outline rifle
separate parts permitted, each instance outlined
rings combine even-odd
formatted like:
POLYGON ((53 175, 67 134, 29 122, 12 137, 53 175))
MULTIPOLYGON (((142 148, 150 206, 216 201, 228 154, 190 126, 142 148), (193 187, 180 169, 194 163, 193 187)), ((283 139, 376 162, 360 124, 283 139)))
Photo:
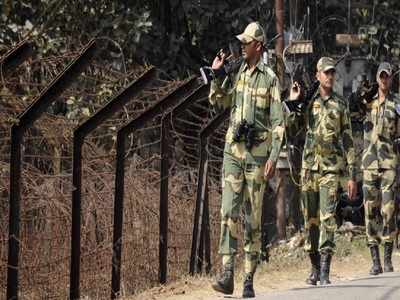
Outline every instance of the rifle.
POLYGON ((378 92, 378 85, 376 82, 372 83, 365 76, 360 85, 354 93, 350 94, 348 101, 349 107, 351 113, 356 113, 361 114, 362 119, 365 116, 367 105, 372 101, 374 97, 378 92))
POLYGON ((230 43, 228 49, 223 49, 216 55, 219 57, 224 53, 229 53, 230 59, 225 60, 223 67, 217 70, 213 70, 210 66, 205 66, 200 68, 200 73, 202 78, 205 85, 209 84, 211 81, 217 78, 221 78, 222 79, 231 74, 237 73, 244 60, 241 54, 241 48, 239 43, 235 41, 230 43))
MULTIPOLYGON (((305 108, 309 106, 309 105, 316 93, 318 89, 320 84, 318 80, 315 80, 305 91, 303 95, 301 93, 299 99, 295 100, 288 101, 288 100, 283 101, 285 109, 289 112, 295 112, 299 113, 303 112, 305 108)), ((304 86, 304 84, 300 79, 300 82, 296 81, 296 76, 299 77, 299 75, 296 75, 296 72, 299 73, 298 68, 296 68, 295 73, 293 77, 293 82, 298 82, 298 83, 303 91, 304 86), (303 85, 302 87, 300 84, 301 82, 303 85)), ((335 63, 335 67, 344 59, 350 55, 347 51, 346 53, 339 58, 335 63)))
MULTIPOLYGON (((217 70, 213 70, 210 66, 204 66, 200 68, 200 73, 204 84, 207 85, 213 80, 217 78, 223 79, 232 74, 236 74, 239 70, 244 60, 241 49, 241 45, 239 41, 235 39, 234 41, 230 42, 228 47, 221 50, 217 55, 219 58, 222 53, 229 54, 230 59, 227 59, 224 63, 223 67, 217 70)), ((275 36, 264 45, 266 52, 270 44, 282 35, 278 34, 275 36)))
POLYGON ((318 89, 320 84, 318 80, 315 80, 304 93, 300 94, 300 95, 299 99, 290 101, 285 100, 283 102, 285 109, 289 112, 295 112, 299 113, 303 112, 305 108, 309 105, 318 89))

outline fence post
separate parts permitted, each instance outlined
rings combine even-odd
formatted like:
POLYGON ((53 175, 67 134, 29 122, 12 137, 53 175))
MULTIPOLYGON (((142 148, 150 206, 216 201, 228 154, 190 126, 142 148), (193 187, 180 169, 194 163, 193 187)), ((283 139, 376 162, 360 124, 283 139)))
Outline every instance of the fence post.
POLYGON ((204 250, 206 255, 205 259, 207 263, 207 270, 211 269, 210 249, 209 226, 209 216, 208 193, 208 182, 207 178, 208 174, 208 156, 207 152, 208 138, 229 116, 230 110, 227 109, 218 115, 201 131, 199 136, 200 144, 200 159, 198 173, 198 178, 196 198, 196 204, 194 216, 192 239, 191 256, 189 269, 189 273, 193 275, 201 272, 201 266, 198 262, 200 254, 200 243, 202 239, 205 239, 206 248, 204 250))
POLYGON ((73 168, 72 172, 73 178, 72 207, 71 247, 70 284, 70 299, 80 299, 80 258, 81 236, 81 199, 82 177, 82 148, 85 137, 113 114, 119 110, 145 87, 149 84, 156 75, 156 69, 150 68, 136 80, 131 83, 118 94, 115 96, 91 117, 74 130, 73 149, 73 168))
POLYGON ((26 110, 18 117, 18 121, 11 127, 10 180, 10 195, 9 200, 10 204, 9 223, 9 241, 8 260, 7 283, 7 299, 18 299, 18 279, 19 257, 20 208, 21 190, 21 147, 24 133, 58 97, 84 69, 95 54, 95 42, 91 41, 82 51, 67 67, 64 71, 57 76, 26 110))
POLYGON ((169 133, 170 129, 169 118, 169 114, 163 116, 161 123, 161 141, 160 154, 161 158, 160 183, 160 203, 159 207, 160 211, 159 230, 159 281, 161 284, 165 284, 167 280, 168 247, 168 207, 169 209, 168 200, 168 189, 169 179, 168 175, 169 171, 169 160, 170 152, 169 145, 168 141, 170 137, 169 133))
POLYGON ((119 129, 117 133, 116 166, 115 188, 114 211, 113 238, 112 280, 112 291, 111 296, 114 300, 118 295, 120 291, 121 275, 122 240, 123 222, 123 213, 124 191, 125 182, 124 178, 125 148, 125 141, 127 136, 134 131, 143 127, 146 122, 152 119, 159 114, 167 110, 190 91, 197 86, 197 82, 196 78, 192 77, 184 84, 163 98, 152 107, 143 112, 143 113, 119 129))
POLYGON ((5 54, 0 60, 0 71, 4 74, 2 75, 7 75, 19 65, 34 54, 33 51, 33 44, 27 40, 24 40, 18 44, 12 49, 5 54))
MULTIPOLYGON (((169 110, 177 104, 180 99, 185 98, 181 103, 192 103, 198 98, 200 94, 204 93, 204 86, 198 86, 197 79, 193 77, 187 82, 169 94, 157 103, 151 108, 147 110, 118 130, 117 137, 117 145, 125 144, 125 140, 128 135, 138 129, 142 128, 146 122, 158 115, 169 110)), ((116 257, 113 261, 112 292, 113 297, 117 296, 120 290, 120 285, 121 251, 123 222, 122 218, 114 221, 114 242, 113 257, 116 257)), ((125 150, 123 146, 117 146, 117 166, 115 184, 115 194, 114 215, 118 215, 122 216, 124 196, 124 172, 125 150)), ((165 282, 167 271, 165 262, 159 257, 159 279, 161 284, 164 275, 161 276, 161 270, 165 275, 165 282)), ((160 185, 160 197, 161 200, 161 193, 165 198, 162 203, 168 202, 168 187, 165 182, 160 185)), ((160 254, 162 247, 166 251, 164 247, 168 248, 167 240, 163 241, 164 245, 160 245, 160 254)), ((160 217, 165 218, 160 211, 160 217)), ((160 218, 160 226, 163 221, 160 218)), ((168 230, 168 227, 162 230, 168 230)), ((164 258, 167 259, 167 254, 164 258)), ((161 244, 161 236, 160 241, 161 244)))

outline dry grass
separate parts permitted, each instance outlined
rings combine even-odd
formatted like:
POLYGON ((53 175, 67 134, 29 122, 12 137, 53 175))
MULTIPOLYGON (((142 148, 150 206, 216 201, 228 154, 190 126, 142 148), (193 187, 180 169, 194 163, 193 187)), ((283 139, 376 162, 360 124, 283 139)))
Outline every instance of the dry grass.
MULTIPOLYGON (((21 207, 20 258, 19 285, 22 299, 66 299, 69 291, 72 174, 72 133, 77 124, 85 120, 109 100, 111 95, 142 73, 144 68, 139 67, 129 74, 113 73, 103 60, 93 65, 79 78, 79 82, 63 93, 59 100, 64 104, 74 96, 75 102, 68 110, 76 113, 67 117, 61 114, 45 113, 25 135, 24 145, 21 207)), ((125 106, 122 112, 115 115, 86 139, 83 151, 84 161, 82 195, 81 282, 81 295, 93 299, 109 298, 111 287, 112 239, 115 168, 115 137, 117 128, 137 116, 183 82, 157 80, 151 88, 142 92, 125 106)), ((125 195, 122 270, 122 293, 129 294, 157 286, 158 280, 159 208, 160 162, 160 114, 128 140, 126 152, 125 179, 125 195)), ((212 116, 204 99, 201 99, 173 124, 170 139, 171 154, 169 178, 169 218, 168 281, 172 282, 188 273, 197 175, 198 155, 197 136, 202 127, 212 116)), ((5 295, 6 284, 8 245, 8 221, 10 128, 19 113, 25 109, 55 75, 61 71, 71 57, 56 62, 49 60, 38 61, 29 66, 32 72, 26 72, 26 65, 21 66, 11 77, 5 79, 4 85, 0 89, 0 296, 5 295), (39 81, 37 73, 43 75, 39 81)), ((219 222, 215 217, 219 209, 217 197, 211 196, 211 223, 219 222)), ((214 180, 210 185, 211 193, 218 194, 219 180, 214 180)), ((219 227, 213 225, 212 242, 215 249, 219 227)), ((214 145, 212 149, 219 162, 219 145, 214 145)))

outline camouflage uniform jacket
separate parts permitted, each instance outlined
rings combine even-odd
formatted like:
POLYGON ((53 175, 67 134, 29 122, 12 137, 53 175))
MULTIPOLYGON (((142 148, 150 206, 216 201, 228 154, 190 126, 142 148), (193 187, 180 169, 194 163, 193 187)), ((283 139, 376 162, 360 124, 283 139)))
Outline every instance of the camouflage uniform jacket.
POLYGON ((347 163, 349 177, 355 179, 356 174, 355 165, 355 153, 353 143, 350 115, 347 104, 340 96, 335 93, 326 97, 321 97, 318 92, 305 113, 306 131, 306 138, 303 153, 302 168, 315 171, 339 173, 345 170, 345 163, 347 163))
MULTIPOLYGON (((237 74, 232 79, 227 78, 222 82, 219 80, 212 81, 210 91, 209 100, 212 105, 219 107, 231 107, 231 113, 229 127, 226 136, 226 146, 234 143, 233 138, 236 131, 242 120, 246 120, 249 124, 254 124, 256 129, 256 139, 260 141, 267 141, 267 148, 265 152, 273 162, 277 161, 281 147, 284 131, 284 125, 279 83, 278 79, 274 72, 260 59, 254 70, 250 70, 245 62, 242 64, 237 74)), ((225 146, 225 151, 230 148, 225 146)))
POLYGON ((379 101, 377 94, 372 102, 367 105, 367 113, 364 122, 364 146, 362 160, 362 169, 365 170, 390 169, 396 169, 398 159, 394 144, 395 139, 400 137, 400 122, 399 117, 400 109, 398 101, 393 94, 389 94, 385 100, 386 101, 379 101))

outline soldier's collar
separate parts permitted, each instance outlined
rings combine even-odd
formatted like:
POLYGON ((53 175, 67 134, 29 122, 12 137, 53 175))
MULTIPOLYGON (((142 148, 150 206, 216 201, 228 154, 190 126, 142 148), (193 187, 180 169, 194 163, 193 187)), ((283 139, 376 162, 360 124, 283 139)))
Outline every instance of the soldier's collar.
POLYGON ((379 101, 379 94, 377 93, 373 98, 373 99, 378 101, 379 105, 381 105, 387 101, 391 101, 395 98, 394 97, 393 93, 389 92, 387 96, 385 97, 384 101, 379 101))
MULTIPOLYGON (((261 57, 260 58, 254 70, 253 69, 253 73, 254 71, 256 69, 261 72, 264 72, 265 70, 265 65, 261 57)), ((245 63, 245 66, 243 70, 244 71, 248 70, 249 67, 247 63, 245 63)))
POLYGON ((321 99, 325 102, 333 98, 333 93, 330 94, 330 95, 322 97, 321 95, 321 99))
POLYGON ((259 61, 256 66, 256 67, 260 72, 264 72, 265 70, 265 65, 263 61, 262 56, 259 61))
POLYGON ((322 97, 319 90, 318 90, 315 96, 314 95, 314 100, 318 98, 320 99, 324 102, 325 102, 333 98, 334 94, 333 91, 330 95, 322 97))

